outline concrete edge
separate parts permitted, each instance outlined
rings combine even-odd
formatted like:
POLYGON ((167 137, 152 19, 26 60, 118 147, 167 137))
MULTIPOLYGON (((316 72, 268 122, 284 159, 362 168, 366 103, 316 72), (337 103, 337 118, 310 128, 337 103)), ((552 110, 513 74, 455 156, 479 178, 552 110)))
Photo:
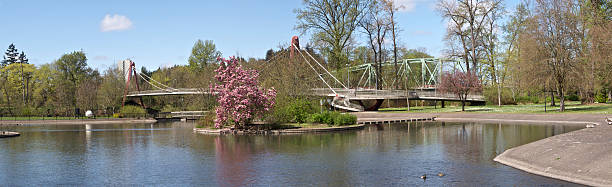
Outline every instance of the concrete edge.
POLYGON ((355 124, 357 125, 343 126, 338 127, 320 128, 311 128, 289 129, 272 131, 281 134, 292 134, 311 133, 331 132, 338 131, 343 131, 354 130, 363 129, 365 126, 365 124, 355 124))
POLYGON ((158 121, 154 119, 116 119, 106 120, 108 119, 100 120, 94 120, 84 119, 82 120, 30 120, 8 121, 0 121, 0 126, 5 125, 68 125, 91 124, 122 124, 129 123, 127 124, 146 123, 154 123, 158 121))
POLYGON ((516 159, 510 158, 509 153, 513 151, 519 147, 515 147, 505 151, 501 154, 492 159, 497 162, 520 170, 530 173, 546 177, 562 180, 579 184, 587 185, 592 186, 612 186, 612 183, 596 179, 596 178, 589 177, 578 175, 572 175, 566 172, 561 171, 553 168, 541 168, 521 161, 516 159))
MULTIPOLYGON (((261 133, 264 134, 294 134, 315 133, 319 133, 330 132, 343 131, 354 130, 363 129, 365 126, 365 124, 355 124, 357 125, 343 126, 339 127, 319 128, 306 128, 294 129, 274 130, 266 131, 266 133, 261 133)), ((219 135, 221 134, 230 132, 230 130, 228 129, 212 129, 194 128, 194 132, 204 134, 212 134, 219 135)))
POLYGON ((555 124, 576 125, 599 124, 595 122, 581 121, 561 121, 539 120, 523 120, 501 119, 493 119, 471 118, 435 118, 436 121, 447 122, 486 122, 507 123, 540 123, 555 124))

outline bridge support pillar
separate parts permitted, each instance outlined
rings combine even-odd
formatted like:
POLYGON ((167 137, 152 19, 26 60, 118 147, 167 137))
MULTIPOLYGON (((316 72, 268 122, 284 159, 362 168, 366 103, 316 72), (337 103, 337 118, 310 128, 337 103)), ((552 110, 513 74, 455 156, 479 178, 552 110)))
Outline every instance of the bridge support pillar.
POLYGON ((441 100, 441 108, 445 108, 445 101, 443 100, 441 100))
POLYGON ((359 105, 363 106, 366 112, 367 111, 378 111, 378 110, 383 103, 384 101, 384 99, 376 99, 375 103, 372 106, 371 103, 367 103, 368 105, 367 107, 366 105, 363 101, 359 100, 358 101, 359 105))

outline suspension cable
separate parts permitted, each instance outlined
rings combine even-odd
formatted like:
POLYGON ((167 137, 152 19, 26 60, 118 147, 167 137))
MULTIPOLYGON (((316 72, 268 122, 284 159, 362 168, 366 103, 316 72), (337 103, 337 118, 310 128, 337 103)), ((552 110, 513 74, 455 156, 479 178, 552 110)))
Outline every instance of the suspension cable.
POLYGON ((147 75, 141 72, 139 73, 138 73, 141 77, 142 79, 142 76, 147 77, 149 80, 154 82, 158 84, 162 87, 163 87, 167 88, 165 89, 178 90, 178 89, 173 88, 159 82, 154 79, 153 79, 147 75))
POLYGON ((158 86, 152 83, 146 79, 139 73, 137 75, 141 77, 144 81, 151 85, 160 90, 163 90, 167 92, 172 92, 172 91, 167 89, 161 88, 158 86))
MULTIPOLYGON (((348 89, 345 85, 334 76, 323 66, 306 50, 305 49, 306 54, 311 58, 326 72, 336 81, 346 89, 348 89)), ((347 70, 348 72, 348 69, 347 70)))
POLYGON ((323 78, 314 67, 314 66, 311 65, 310 62, 308 62, 307 58, 304 56, 300 49, 295 46, 295 44, 291 44, 299 50, 296 51, 298 51, 305 61, 313 70, 318 76, 330 89, 335 95, 339 95, 338 94, 323 78))

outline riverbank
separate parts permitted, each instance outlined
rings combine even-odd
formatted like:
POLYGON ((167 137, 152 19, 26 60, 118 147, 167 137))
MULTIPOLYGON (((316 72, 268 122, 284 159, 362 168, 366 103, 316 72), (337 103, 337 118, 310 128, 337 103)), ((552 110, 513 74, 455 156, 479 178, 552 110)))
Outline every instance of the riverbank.
POLYGON ((594 186, 612 186, 612 145, 612 127, 600 125, 594 128, 587 128, 551 137, 510 149, 497 156, 494 160, 503 164, 535 174, 582 184, 594 186))
POLYGON ((0 120, 0 126, 21 125, 64 125, 87 124, 124 124, 129 123, 127 124, 144 123, 154 123, 158 121, 154 119, 147 119, 125 118, 107 118, 105 119, 81 119, 59 120, 0 120))
POLYGON ((403 118, 430 118, 434 117, 436 121, 449 122, 476 122, 491 123, 534 124, 555 124, 578 125, 583 125, 595 123, 601 124, 605 124, 605 118, 612 115, 600 114, 533 114, 511 113, 482 113, 460 112, 436 113, 408 113, 386 112, 361 112, 357 113, 353 113, 358 117, 358 122, 360 121, 374 119, 403 118))
MULTIPOLYGON (((570 113, 587 114, 612 114, 612 104, 608 103, 581 104, 579 101, 570 101, 566 103, 566 107, 564 112, 559 112, 559 105, 553 107, 549 106, 545 108, 543 103, 535 104, 502 105, 502 106, 493 105, 477 106, 465 106, 465 112, 474 113, 507 113, 530 114, 566 114, 570 113)), ((452 105, 448 102, 445 108, 441 108, 438 101, 438 106, 411 106, 408 112, 406 108, 381 108, 379 111, 403 113, 438 113, 461 112, 461 105, 452 105)))
POLYGON ((315 133, 333 132, 340 131, 345 131, 363 129, 365 126, 365 124, 360 124, 341 126, 330 126, 322 124, 302 125, 304 124, 288 124, 285 128, 261 130, 245 129, 247 130, 239 130, 227 128, 221 129, 199 128, 194 128, 194 132, 204 134, 266 134, 292 134, 315 133))
POLYGON ((442 113, 404 113, 382 112, 361 112, 356 114, 358 119, 383 118, 404 118, 435 117, 436 121, 449 122, 475 122, 492 123, 557 124, 582 126, 596 123, 595 128, 587 128, 547 138, 510 149, 497 156, 494 160, 498 162, 524 171, 544 176, 587 185, 598 186, 612 186, 612 138, 612 126, 607 125, 605 118, 611 116, 604 114, 531 114, 509 113, 472 113, 464 112, 442 113))

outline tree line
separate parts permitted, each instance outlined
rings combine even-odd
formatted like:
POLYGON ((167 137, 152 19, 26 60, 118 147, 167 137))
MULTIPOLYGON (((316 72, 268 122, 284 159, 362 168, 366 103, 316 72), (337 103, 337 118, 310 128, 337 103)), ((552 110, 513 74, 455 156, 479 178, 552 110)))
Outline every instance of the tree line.
MULTIPOLYGON (((612 99, 612 83, 609 78, 612 71, 611 45, 612 35, 612 2, 603 0, 523 0, 516 7, 506 8, 502 0, 436 0, 436 9, 446 23, 447 33, 444 39, 447 45, 443 52, 445 58, 454 58, 462 63, 450 72, 460 71, 475 76, 488 101, 495 104, 513 104, 526 97, 552 96, 551 104, 555 105, 555 98, 559 99, 563 111, 567 95, 576 96, 584 103, 603 102, 612 99)), ((304 0, 303 7, 295 10, 297 21, 295 29, 312 36, 303 48, 328 67, 342 82, 347 81, 354 85, 359 82, 360 74, 348 72, 346 66, 374 63, 377 89, 407 89, 415 84, 383 84, 384 80, 399 80, 398 60, 406 58, 432 58, 424 49, 408 49, 400 43, 402 24, 397 21, 397 14, 403 8, 389 0, 304 0), (393 61, 393 68, 381 67, 384 61, 393 61)), ((78 107, 82 113, 86 110, 94 110, 100 113, 109 114, 120 112, 125 80, 124 72, 113 64, 101 72, 88 66, 86 52, 76 51, 65 54, 50 63, 37 66, 29 63, 25 53, 11 43, 6 51, 0 65, 0 115, 73 115, 78 107)), ((309 88, 324 87, 302 59, 289 59, 287 46, 276 49, 269 49, 263 59, 237 57, 238 61, 246 67, 259 70, 262 87, 274 87, 277 91, 277 106, 289 102, 309 88)), ((194 43, 187 65, 178 65, 149 70, 143 67, 139 72, 157 81, 175 88, 192 88, 209 89, 214 82, 215 69, 220 65, 216 61, 222 54, 211 40, 199 40, 194 43)), ((143 97, 141 103, 137 100, 129 100, 128 104, 143 105, 155 112, 185 110, 210 110, 215 104, 214 98, 207 95, 185 96, 143 97)), ((139 77, 140 90, 155 89, 139 77)), ((137 90, 132 83, 130 90, 137 90)))
MULTIPOLYGON (((443 58, 453 58, 463 63, 457 69, 474 75, 482 85, 488 101, 499 105, 515 103, 523 97, 537 97, 549 93, 552 99, 551 104, 555 105, 555 98, 560 98, 560 111, 565 110, 565 98, 569 95, 575 95, 584 103, 603 102, 612 99, 612 85, 609 78, 612 71, 611 47, 612 33, 612 2, 604 0, 523 0, 516 7, 506 8, 502 0, 436 0, 436 9, 447 25, 447 33, 444 39, 447 45, 443 58)), ((374 62, 377 74, 377 83, 387 74, 398 76, 397 65, 391 70, 381 68, 381 63, 390 59, 397 64, 398 53, 398 33, 402 24, 397 22, 396 14, 402 7, 389 0, 355 0, 351 1, 321 0, 304 0, 304 8, 296 9, 297 19, 296 29, 312 35, 310 41, 326 59, 330 67, 340 70, 343 64, 359 61, 353 55, 360 53, 359 49, 365 50, 365 59, 369 62, 374 62)), ((391 89, 391 87, 377 84, 376 89, 391 89)))

